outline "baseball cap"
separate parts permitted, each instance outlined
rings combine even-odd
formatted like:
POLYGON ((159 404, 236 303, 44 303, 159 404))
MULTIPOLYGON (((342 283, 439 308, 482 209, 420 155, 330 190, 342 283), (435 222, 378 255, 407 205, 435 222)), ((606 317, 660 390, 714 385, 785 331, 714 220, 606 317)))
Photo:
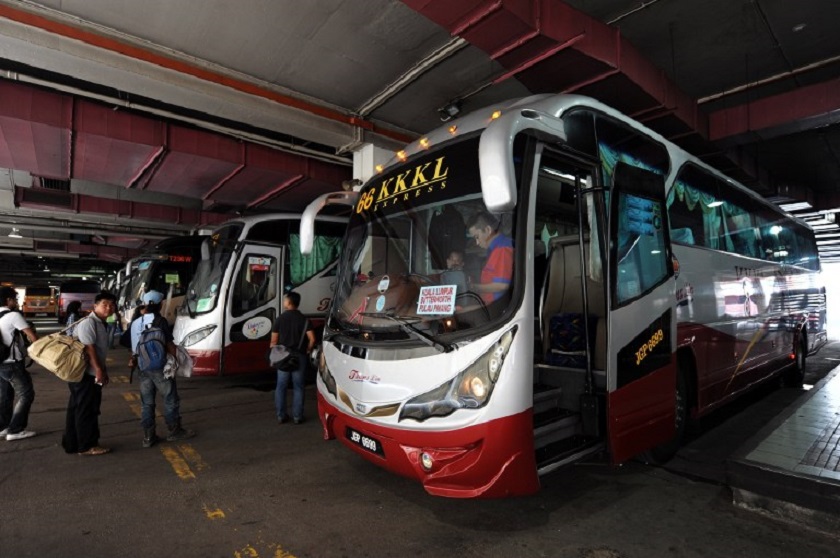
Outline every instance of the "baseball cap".
POLYGON ((156 304, 160 303, 163 299, 164 295, 157 291, 154 290, 147 292, 142 296, 142 300, 144 304, 156 304))

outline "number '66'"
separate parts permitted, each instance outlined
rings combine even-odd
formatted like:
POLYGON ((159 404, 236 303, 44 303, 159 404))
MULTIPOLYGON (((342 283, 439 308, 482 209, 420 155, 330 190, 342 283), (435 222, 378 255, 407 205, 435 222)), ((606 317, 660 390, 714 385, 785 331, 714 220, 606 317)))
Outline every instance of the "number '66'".
POLYGON ((358 214, 362 212, 369 209, 373 201, 373 192, 369 191, 361 196, 357 204, 356 210, 358 214))

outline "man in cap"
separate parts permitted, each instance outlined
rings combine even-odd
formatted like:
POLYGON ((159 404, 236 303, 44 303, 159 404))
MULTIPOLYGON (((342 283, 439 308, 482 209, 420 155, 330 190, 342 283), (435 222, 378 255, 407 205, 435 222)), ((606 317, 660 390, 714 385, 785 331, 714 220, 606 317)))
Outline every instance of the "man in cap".
MULTIPOLYGON (((169 431, 166 441, 177 441, 195 436, 193 431, 182 428, 180 412, 180 398, 178 393, 174 375, 168 378, 164 376, 163 365, 158 369, 139 370, 141 401, 141 423, 144 433, 142 445, 146 448, 151 447, 159 440, 156 434, 155 415, 155 399, 157 392, 161 394, 165 409, 164 417, 169 431)), ((149 333, 143 334, 143 330, 160 329, 165 342, 167 353, 174 356, 176 352, 168 322, 160 314, 160 304, 164 297, 162 293, 153 290, 145 293, 142 298, 145 307, 140 317, 133 321, 130 327, 132 355, 128 365, 133 368, 139 364, 138 353, 139 347, 144 338, 150 337, 149 333)))

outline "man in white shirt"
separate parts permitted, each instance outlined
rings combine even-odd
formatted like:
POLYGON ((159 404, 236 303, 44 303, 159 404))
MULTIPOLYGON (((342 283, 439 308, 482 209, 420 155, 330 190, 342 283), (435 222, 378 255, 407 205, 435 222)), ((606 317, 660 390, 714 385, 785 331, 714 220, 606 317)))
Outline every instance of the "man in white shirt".
POLYGON ((9 348, 9 355, 0 365, 0 437, 10 441, 18 440, 35 436, 37 432, 26 430, 30 410, 34 399, 34 390, 31 377, 24 364, 25 356, 21 343, 16 343, 16 336, 25 335, 31 342, 37 340, 37 335, 19 311, 17 293, 12 287, 0 287, 0 337, 4 346, 9 348), (17 403, 13 402, 17 394, 17 403))

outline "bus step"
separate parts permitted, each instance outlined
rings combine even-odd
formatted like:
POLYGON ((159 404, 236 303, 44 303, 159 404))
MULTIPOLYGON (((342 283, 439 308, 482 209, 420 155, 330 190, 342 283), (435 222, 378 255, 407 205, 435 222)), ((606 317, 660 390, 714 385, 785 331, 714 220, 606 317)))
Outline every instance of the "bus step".
POLYGON ((543 475, 566 465, 574 463, 604 451, 605 447, 602 439, 576 436, 566 440, 552 444, 536 452, 538 474, 543 475))
POLYGON ((562 388, 546 388, 539 391, 538 390, 540 386, 536 385, 534 387, 533 404, 533 412, 536 417, 544 412, 559 408, 562 394, 562 388))
POLYGON ((557 442, 569 439, 580 433, 580 416, 577 414, 565 413, 560 418, 536 426, 534 430, 534 441, 536 450, 557 442))

